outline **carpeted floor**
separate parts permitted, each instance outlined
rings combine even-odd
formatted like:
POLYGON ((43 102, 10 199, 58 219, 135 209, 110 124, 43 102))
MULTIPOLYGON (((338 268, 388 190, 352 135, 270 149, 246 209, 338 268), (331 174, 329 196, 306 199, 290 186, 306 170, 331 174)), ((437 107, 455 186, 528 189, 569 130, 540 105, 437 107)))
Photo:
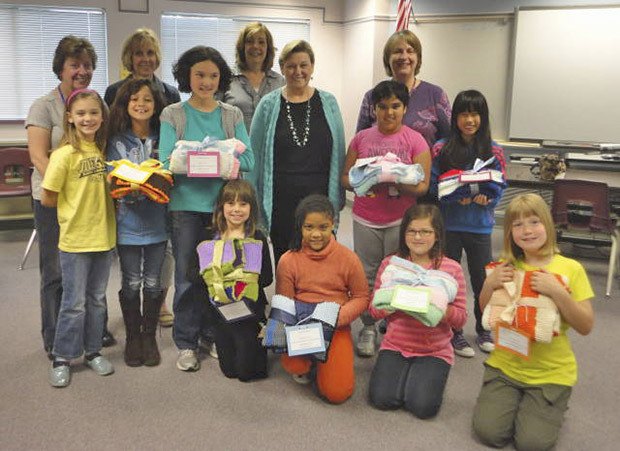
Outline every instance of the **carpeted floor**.
MULTIPOLYGON (((37 246, 22 272, 16 270, 31 230, 0 231, 0 340, 2 347, 0 362, 0 450, 163 449, 259 450, 276 449, 306 450, 471 450, 484 449, 472 435, 470 426, 472 411, 480 385, 485 355, 478 351, 473 359, 457 358, 450 375, 442 410, 434 420, 421 421, 403 411, 379 412, 367 404, 367 389, 373 359, 356 359, 357 387, 353 398, 339 406, 329 405, 315 396, 310 387, 296 384, 282 370, 275 358, 271 358, 270 378, 247 384, 225 378, 214 359, 203 355, 202 368, 198 373, 183 373, 175 368, 176 353, 169 329, 161 329, 162 364, 154 368, 129 368, 123 364, 121 344, 104 351, 117 368, 114 375, 102 378, 76 361, 71 386, 65 389, 54 389, 46 382, 49 363, 42 350, 40 335, 37 246)), ((596 319, 594 331, 585 338, 572 332, 572 340, 580 367, 580 379, 574 390, 557 450, 620 450, 620 417, 618 413, 620 361, 620 284, 616 278, 611 300, 604 297, 604 286, 607 269, 606 260, 595 250, 580 253, 598 296, 594 304, 596 319)), ((121 342, 124 338, 123 324, 116 296, 119 286, 118 264, 114 265, 108 289, 111 330, 121 342)), ((350 216, 345 215, 338 239, 351 245, 350 216)), ((473 339, 473 323, 470 319, 466 328, 466 335, 473 339)), ((498 229, 494 235, 495 249, 499 251, 500 233, 498 229)), ((468 308, 473 316, 471 301, 468 308)))

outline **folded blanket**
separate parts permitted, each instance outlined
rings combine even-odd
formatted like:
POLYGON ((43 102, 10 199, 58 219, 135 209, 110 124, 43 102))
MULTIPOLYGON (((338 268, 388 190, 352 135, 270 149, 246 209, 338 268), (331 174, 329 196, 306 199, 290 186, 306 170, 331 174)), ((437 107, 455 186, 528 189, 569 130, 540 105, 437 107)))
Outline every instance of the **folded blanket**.
POLYGON ((259 290, 258 281, 262 263, 262 241, 250 238, 243 239, 202 241, 197 247, 199 262, 200 273, 207 286, 210 302, 217 307, 235 302, 245 302, 249 306, 258 299, 259 290))
MULTIPOLYGON (((558 308, 551 298, 535 291, 531 286, 531 278, 536 271, 515 270, 515 276, 513 281, 494 291, 490 300, 483 313, 482 324, 485 329, 492 330, 499 321, 505 322, 525 333, 534 341, 545 343, 550 343, 553 337, 559 335, 561 320, 558 308)), ((568 278, 554 273, 554 276, 566 287, 568 287, 568 278)), ((493 268, 498 263, 493 263, 488 267, 487 272, 493 268)))
POLYGON ((286 353, 286 338, 285 327, 295 325, 297 321, 296 316, 296 310, 295 301, 285 296, 279 295, 273 295, 271 302, 271 308, 264 335, 262 342, 263 346, 277 353, 286 353))
POLYGON ((219 153, 220 165, 220 175, 222 179, 230 180, 239 178, 239 170, 240 164, 238 159, 241 154, 246 150, 246 146, 242 142, 235 138, 224 140, 214 140, 207 136, 203 141, 192 141, 180 140, 175 143, 175 147, 170 157, 170 169, 173 173, 180 174, 187 174, 187 154, 189 151, 206 152, 215 152, 219 153))
POLYGON ((472 170, 464 170, 452 169, 440 175, 438 179, 438 198, 443 201, 447 202, 472 197, 479 193, 484 194, 489 198, 497 198, 501 191, 506 185, 502 172, 489 167, 495 160, 494 156, 485 161, 477 159, 472 170), (476 181, 473 177, 483 176, 487 181, 476 181))
POLYGON ((307 355, 322 362, 327 361, 329 348, 338 319, 340 304, 329 301, 311 303, 296 301, 281 295, 274 295, 271 302, 271 309, 262 343, 264 347, 270 348, 277 353, 286 353, 286 338, 285 327, 311 323, 321 323, 323 330, 323 335, 326 348, 325 352, 320 352, 307 355))
POLYGON ((424 172, 421 165, 417 164, 405 164, 394 154, 390 152, 383 156, 358 159, 355 164, 349 171, 349 181, 357 196, 363 196, 375 185, 381 183, 394 183, 411 184, 416 185, 424 180, 424 172))
POLYGON ((391 304, 396 289, 400 286, 427 287, 431 293, 428 311, 423 313, 406 311, 403 312, 417 319, 424 324, 430 327, 436 326, 441 320, 445 314, 448 304, 454 302, 458 289, 458 285, 455 279, 449 274, 443 271, 424 268, 410 261, 397 256, 392 256, 380 277, 381 283, 380 288, 374 292, 372 304, 376 308, 392 312, 396 310, 391 304))
POLYGON ((108 174, 108 180, 111 186, 110 193, 113 198, 118 199, 122 198, 130 194, 134 195, 137 192, 144 195, 149 199, 160 204, 165 204, 169 203, 170 190, 173 185, 173 177, 170 171, 163 169, 162 163, 153 159, 146 160, 139 164, 134 163, 126 159, 107 162, 107 164, 116 168, 108 174), (141 176, 146 174, 149 176, 141 183, 129 181, 134 178, 128 175, 141 176))

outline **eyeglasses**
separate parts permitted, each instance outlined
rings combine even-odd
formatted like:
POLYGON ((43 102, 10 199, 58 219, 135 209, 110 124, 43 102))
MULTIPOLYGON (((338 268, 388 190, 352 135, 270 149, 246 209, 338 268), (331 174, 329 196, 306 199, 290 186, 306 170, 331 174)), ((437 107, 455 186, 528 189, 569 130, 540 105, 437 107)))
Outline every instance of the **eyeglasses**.
POLYGON ((412 237, 416 237, 414 236, 418 235, 423 238, 427 238, 434 234, 434 230, 430 229, 422 229, 418 230, 412 229, 410 229, 406 231, 406 235, 412 237))

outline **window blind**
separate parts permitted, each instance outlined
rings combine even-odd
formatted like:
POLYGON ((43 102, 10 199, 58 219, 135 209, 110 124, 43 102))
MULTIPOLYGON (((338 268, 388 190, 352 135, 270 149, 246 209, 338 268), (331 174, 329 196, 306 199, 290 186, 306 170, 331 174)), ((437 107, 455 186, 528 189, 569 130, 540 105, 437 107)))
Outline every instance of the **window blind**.
POLYGON ((103 94, 108 84, 107 67, 107 36, 105 11, 98 9, 76 9, 10 5, 0 5, 0 64, 2 68, 0 72, 0 120, 20 120, 26 117, 29 107, 35 99, 46 94, 60 82, 52 70, 53 55, 59 41, 65 36, 70 34, 88 39, 92 44, 98 56, 97 68, 94 73, 90 87, 103 94))
MULTIPOLYGON (((201 45, 213 47, 220 52, 231 68, 235 68, 235 45, 240 31, 249 23, 258 21, 264 24, 270 31, 274 39, 276 54, 273 70, 280 73, 278 62, 279 51, 287 43, 295 39, 309 40, 309 21, 305 20, 283 19, 253 19, 241 17, 225 17, 163 13, 161 19, 161 36, 163 59, 161 67, 163 80, 172 85, 178 86, 172 74, 172 67, 182 53, 194 46, 201 45)), ((189 96, 181 94, 184 99, 189 96)))

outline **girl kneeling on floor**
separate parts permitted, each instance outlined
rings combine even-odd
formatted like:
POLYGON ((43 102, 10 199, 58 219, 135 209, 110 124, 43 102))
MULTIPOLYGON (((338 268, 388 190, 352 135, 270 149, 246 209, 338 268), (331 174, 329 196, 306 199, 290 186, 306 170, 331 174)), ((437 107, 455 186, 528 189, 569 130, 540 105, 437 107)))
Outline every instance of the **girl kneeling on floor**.
POLYGON ((100 96, 94 90, 82 89, 73 92, 67 100, 64 122, 64 134, 60 148, 53 152, 43 180, 41 203, 47 207, 57 207, 60 228, 59 250, 63 290, 52 353, 54 358, 49 375, 50 384, 55 387, 67 387, 71 381, 70 362, 85 353, 85 364, 98 374, 104 376, 114 373, 113 365, 104 357, 100 355, 106 310, 106 292, 112 257, 112 250, 116 243, 116 231, 113 205, 106 183, 106 167, 103 156, 106 140, 107 111, 100 96))
POLYGON ((444 230, 441 215, 437 207, 428 203, 411 206, 404 214, 399 233, 399 247, 397 253, 383 260, 376 276, 373 303, 368 309, 375 319, 387 318, 387 331, 383 339, 376 363, 371 375, 369 389, 370 403, 380 410, 393 410, 403 407, 418 417, 424 419, 434 417, 439 411, 451 366, 454 362, 454 351, 451 344, 452 330, 460 328, 466 323, 466 286, 462 270, 458 263, 444 256, 443 251, 444 230), (407 289, 418 289, 417 293, 426 293, 426 309, 416 309, 421 313, 412 314, 410 309, 393 307, 393 293, 405 293, 407 289), (390 282, 412 282, 402 286, 390 282), (380 301, 382 294, 387 294, 386 302, 380 301), (408 287, 419 284, 424 287, 408 287))
MULTIPOLYGON (((480 296, 480 309, 484 310, 496 290, 501 290, 505 284, 517 280, 517 271, 529 272, 528 296, 544 295, 552 300, 561 320, 558 332, 548 343, 527 339, 526 335, 500 325, 496 329, 500 339, 498 345, 486 361, 483 383, 474 412, 473 425, 475 434, 487 445, 501 447, 513 441, 516 449, 548 450, 555 446, 572 391, 577 379, 577 364, 567 333, 570 326, 583 336, 589 334, 593 326, 593 311, 591 303, 594 293, 582 264, 577 261, 560 255, 556 240, 556 231, 548 206, 539 195, 530 193, 513 198, 508 206, 504 218, 504 246, 501 263, 486 278, 480 296), (518 334, 522 338, 510 342, 502 340, 501 336, 518 334), (558 276, 568 281, 565 286, 558 276), (526 342, 518 347, 513 344, 526 342)), ((537 317, 534 307, 524 307, 529 317, 537 317)), ((516 316, 523 307, 517 307, 516 316)))
POLYGON ((259 211, 255 190, 249 182, 240 179, 227 182, 220 190, 214 210, 213 229, 208 234, 207 241, 202 241, 197 248, 201 275, 208 288, 208 301, 216 312, 215 337, 221 371, 227 378, 237 378, 243 382, 267 377, 267 350, 261 346, 259 337, 260 325, 265 319, 266 296, 263 289, 273 282, 272 266, 267 239, 258 228, 259 211))
POLYGON ((350 324, 368 307, 368 285, 362 265, 355 253, 336 241, 334 234, 334 207, 325 195, 310 195, 302 200, 295 211, 295 226, 291 249, 282 256, 277 267, 276 276, 276 293, 303 304, 315 304, 330 301, 341 305, 326 362, 317 361, 309 357, 283 355, 280 360, 285 370, 294 376, 295 380, 301 383, 311 382, 312 375, 316 374, 316 386, 320 395, 333 403, 343 403, 353 394, 355 382, 353 345, 350 324))

